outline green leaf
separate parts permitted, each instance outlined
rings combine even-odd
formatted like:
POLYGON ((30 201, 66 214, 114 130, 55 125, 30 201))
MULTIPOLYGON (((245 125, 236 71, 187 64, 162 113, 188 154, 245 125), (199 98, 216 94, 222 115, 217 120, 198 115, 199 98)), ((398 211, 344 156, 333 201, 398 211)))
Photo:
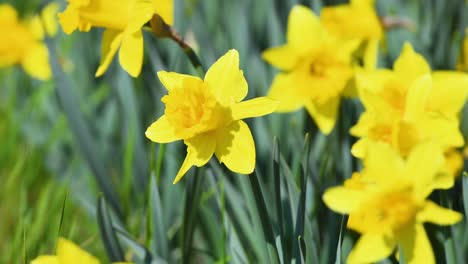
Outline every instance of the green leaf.
POLYGON ((80 106, 73 91, 73 86, 70 81, 64 73, 58 61, 56 51, 55 42, 48 40, 47 42, 49 50, 50 63, 52 68, 53 75, 57 83, 56 90, 57 96, 61 106, 67 118, 72 133, 77 141, 77 146, 83 158, 87 161, 90 168, 93 172, 97 182, 106 199, 120 217, 122 214, 122 210, 120 206, 117 194, 109 179, 107 170, 103 164, 106 164, 97 151, 96 147, 97 145, 92 136, 88 124, 80 110, 80 106))
POLYGON ((304 245, 303 243, 304 229, 304 223, 306 215, 306 202, 307 184, 307 180, 309 173, 310 142, 308 133, 306 135, 304 145, 304 149, 302 155, 300 182, 300 193, 299 202, 297 208, 297 214, 295 228, 295 238, 296 238, 293 249, 293 255, 298 263, 304 263, 304 258, 303 253, 301 249, 304 245))
POLYGON ((149 218, 150 230, 153 232, 150 232, 151 236, 151 247, 154 254, 160 256, 164 259, 169 260, 169 247, 167 235, 166 224, 164 220, 163 214, 163 210, 162 206, 159 192, 155 177, 156 176, 152 175, 150 183, 149 200, 149 218))
POLYGON ((114 231, 112 220, 110 215, 105 201, 103 197, 99 197, 98 200, 97 212, 96 212, 98 224, 102 240, 106 249, 106 251, 111 262, 124 261, 124 255, 119 242, 114 231))

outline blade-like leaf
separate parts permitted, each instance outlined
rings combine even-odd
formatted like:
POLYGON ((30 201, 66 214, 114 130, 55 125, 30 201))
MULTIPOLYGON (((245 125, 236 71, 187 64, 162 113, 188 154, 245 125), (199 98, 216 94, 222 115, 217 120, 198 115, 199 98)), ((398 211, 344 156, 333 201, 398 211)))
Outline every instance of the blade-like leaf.
POLYGON ((103 197, 99 197, 98 200, 97 212, 96 212, 98 224, 102 240, 109 258, 113 262, 124 261, 124 255, 119 242, 114 231, 112 220, 110 215, 105 201, 103 197))

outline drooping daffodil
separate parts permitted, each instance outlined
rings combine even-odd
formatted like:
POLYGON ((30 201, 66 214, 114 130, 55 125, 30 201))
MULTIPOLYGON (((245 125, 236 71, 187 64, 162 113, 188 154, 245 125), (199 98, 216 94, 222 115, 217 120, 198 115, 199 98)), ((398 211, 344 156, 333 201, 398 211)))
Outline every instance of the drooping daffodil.
POLYGON ((166 107, 163 115, 147 129, 146 136, 151 140, 158 143, 168 143, 182 139, 187 147, 187 155, 180 169, 175 178, 174 183, 178 182, 192 166, 201 167, 209 161, 213 154, 232 171, 242 174, 252 173, 255 167, 255 159, 256 155, 254 141, 250 129, 242 119, 261 116, 271 113, 276 109, 278 102, 266 97, 261 97, 245 101, 241 101, 246 97, 248 90, 248 85, 239 66, 239 56, 237 50, 230 50, 213 64, 207 72, 203 80, 197 77, 171 72, 160 71, 157 76, 168 91, 168 95, 164 96, 162 100, 166 107))
POLYGON ((142 27, 156 14, 160 16, 166 23, 172 24, 173 20, 173 0, 148 0, 144 1, 124 0, 113 1, 111 0, 68 0, 68 5, 64 12, 59 14, 59 21, 65 33, 70 34, 77 29, 81 31, 88 31, 93 27, 98 27, 105 28, 102 39, 101 55, 101 59, 99 67, 96 72, 96 76, 100 76, 105 73, 118 49, 119 51, 119 61, 124 70, 128 72, 131 76, 136 77, 140 74, 143 62, 143 42, 142 27))

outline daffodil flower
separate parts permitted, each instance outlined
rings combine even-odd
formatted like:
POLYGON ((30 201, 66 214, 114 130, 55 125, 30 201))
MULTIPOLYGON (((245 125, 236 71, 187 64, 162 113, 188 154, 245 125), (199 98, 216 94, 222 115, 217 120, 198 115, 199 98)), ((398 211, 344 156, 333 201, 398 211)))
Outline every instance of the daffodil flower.
POLYGON ((459 129, 459 120, 458 115, 464 104, 468 93, 468 75, 462 73, 445 71, 436 71, 432 73, 429 66, 423 57, 415 52, 409 44, 405 44, 402 53, 395 63, 393 70, 379 70, 371 72, 367 71, 359 72, 356 77, 360 98, 366 110, 361 116, 358 122, 351 130, 351 134, 360 138, 352 148, 353 155, 364 158, 368 144, 372 141, 385 142, 392 146, 405 158, 414 146, 426 141, 434 141, 440 146, 443 153, 450 148, 463 146, 464 141, 459 129))
POLYGON ((303 6, 295 6, 290 13, 288 22, 287 39, 287 44, 266 50, 262 55, 265 60, 283 71, 276 76, 271 86, 268 96, 280 101, 277 112, 288 112, 295 111, 304 106, 324 134, 329 134, 335 125, 341 97, 344 93, 349 80, 353 76, 352 61, 352 52, 359 46, 359 41, 351 41, 341 40, 329 34, 315 14, 309 9, 303 6))
MULTIPOLYGON (((75 263, 84 264, 100 264, 100 261, 98 259, 82 249, 71 241, 63 238, 59 238, 57 245, 56 255, 45 255, 39 256, 31 261, 31 264, 71 264, 75 263)), ((124 262, 115 262, 112 264, 124 264, 124 262)))
POLYGON ((48 59, 48 50, 44 42, 42 41, 44 37, 40 23, 38 24, 35 17, 24 21, 19 20, 16 10, 11 6, 7 4, 0 4, 0 29, 2 33, 0 35, 0 67, 9 67, 15 65, 20 64, 27 73, 33 77, 42 80, 47 80, 51 78, 51 71, 48 59))
POLYGON ((159 78, 168 91, 168 95, 163 97, 162 101, 166 106, 164 114, 146 130, 146 135, 150 140, 160 143, 168 143, 182 139, 187 147, 187 155, 180 169, 175 178, 174 183, 178 182, 192 166, 201 167, 209 161, 213 154, 232 171, 243 174, 248 174, 254 171, 255 163, 255 147, 252 135, 248 126, 242 119, 266 115, 274 111, 278 104, 275 100, 264 97, 257 98, 241 102, 246 97, 248 90, 248 86, 242 72, 239 68, 239 56, 237 50, 230 50, 210 67, 203 81, 197 77, 162 71, 158 72, 159 78))
POLYGON ((441 182, 439 175, 440 168, 444 165, 443 155, 438 155, 437 147, 430 144, 420 145, 411 152, 407 160, 402 159, 399 154, 387 145, 381 144, 375 144, 368 150, 372 153, 364 161, 364 167, 362 173, 356 174, 342 186, 329 188, 323 196, 324 203, 334 211, 344 214, 349 214, 348 228, 359 232, 361 236, 347 258, 347 263, 371 263, 380 261, 394 253, 396 248, 400 248, 406 263, 410 264, 419 263, 435 263, 434 255, 423 224, 427 222, 439 225, 452 225, 463 219, 460 213, 441 207, 426 198, 441 182))
POLYGON ((374 0, 351 0, 350 3, 325 7, 320 11, 320 19, 329 32, 345 39, 356 39, 360 40, 364 48, 363 59, 365 68, 370 69, 375 69, 377 65, 377 60, 378 46, 380 41, 383 37, 383 28, 376 11, 374 0))
POLYGON ((59 15, 59 21, 65 33, 70 34, 77 29, 81 31, 88 31, 93 27, 101 27, 106 29, 103 34, 101 51, 102 56, 96 76, 100 76, 104 74, 116 53, 119 48, 119 58, 121 66, 134 78, 140 74, 143 62, 143 42, 142 27, 156 14, 162 17, 166 23, 172 24, 173 20, 173 0, 144 0, 140 1, 130 0, 68 0, 69 4, 64 12, 59 15))

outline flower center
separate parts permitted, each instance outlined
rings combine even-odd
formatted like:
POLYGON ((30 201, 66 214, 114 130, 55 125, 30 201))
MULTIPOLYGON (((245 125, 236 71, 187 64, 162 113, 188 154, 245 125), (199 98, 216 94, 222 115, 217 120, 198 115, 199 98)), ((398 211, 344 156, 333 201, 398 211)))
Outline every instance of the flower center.
POLYGON ((201 81, 198 85, 186 86, 182 88, 177 88, 170 91, 169 94, 162 98, 162 102, 166 104, 165 113, 169 123, 174 129, 175 134, 179 137, 183 139, 191 138, 201 133, 210 131, 215 129, 230 122, 229 115, 229 111, 221 106, 213 95, 201 81))
POLYGON ((366 203, 362 205, 360 209, 354 213, 351 213, 348 223, 348 227, 362 233, 370 232, 373 233, 381 233, 389 229, 393 231, 397 231, 400 230, 413 222, 418 211, 419 207, 413 196, 411 187, 407 186, 402 188, 394 188, 389 191, 378 194, 366 203))

